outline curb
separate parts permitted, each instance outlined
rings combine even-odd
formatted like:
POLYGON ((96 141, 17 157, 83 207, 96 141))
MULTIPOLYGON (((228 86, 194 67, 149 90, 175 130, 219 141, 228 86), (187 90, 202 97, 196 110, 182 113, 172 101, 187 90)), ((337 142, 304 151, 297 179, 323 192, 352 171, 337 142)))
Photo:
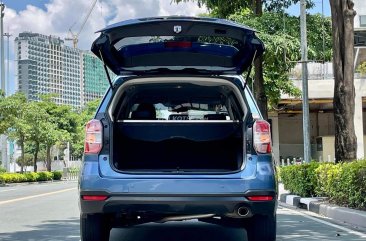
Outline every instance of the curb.
POLYGON ((338 221, 344 223, 350 224, 354 226, 366 228, 366 211, 363 211, 342 207, 326 203, 327 198, 322 197, 318 198, 302 198, 299 196, 293 195, 286 193, 282 193, 284 194, 280 194, 279 201, 286 204, 294 207, 307 209, 309 211, 338 221))

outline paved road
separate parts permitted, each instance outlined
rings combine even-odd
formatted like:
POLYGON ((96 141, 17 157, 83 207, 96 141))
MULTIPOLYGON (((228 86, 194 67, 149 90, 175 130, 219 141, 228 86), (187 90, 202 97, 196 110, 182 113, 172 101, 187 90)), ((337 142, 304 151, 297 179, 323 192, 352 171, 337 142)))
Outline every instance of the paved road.
MULTIPOLYGON (((23 185, 7 187, 0 187, 0 241, 45 241, 64 240, 76 241, 80 240, 76 182, 59 182, 54 183, 23 185)), ((206 224, 192 221, 161 224, 148 224, 126 229, 112 229, 110 241, 207 241, 236 241, 240 240, 246 241, 246 234, 244 230, 232 228, 225 228, 210 224, 206 224)), ((357 241, 366 240, 366 234, 358 231, 354 231, 346 227, 330 223, 321 219, 290 209, 279 207, 278 214, 278 232, 277 241, 289 240, 294 241, 357 241)))

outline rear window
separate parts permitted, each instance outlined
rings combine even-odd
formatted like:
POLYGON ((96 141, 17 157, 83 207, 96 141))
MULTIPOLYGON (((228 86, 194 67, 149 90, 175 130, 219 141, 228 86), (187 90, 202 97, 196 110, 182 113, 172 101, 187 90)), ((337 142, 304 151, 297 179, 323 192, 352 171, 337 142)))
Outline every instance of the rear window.
POLYGON ((208 86, 189 83, 180 83, 172 84, 156 83, 154 84, 140 84, 131 86, 124 90, 124 99, 120 100, 120 106, 115 109, 115 116, 117 120, 148 120, 171 121, 211 121, 209 120, 220 121, 241 120, 243 117, 243 111, 232 89, 225 85, 208 85, 208 86))
POLYGON ((127 37, 122 39, 113 45, 117 50, 121 50, 124 46, 138 45, 142 45, 152 43, 176 43, 176 45, 167 45, 167 47, 183 47, 181 48, 187 47, 187 43, 194 43, 205 44, 220 45, 227 46, 238 52, 241 43, 237 40, 232 38, 227 37, 207 36, 198 36, 192 37, 186 36, 182 37, 172 36, 141 36, 137 37, 127 37), (177 44, 181 42, 181 45, 177 44))

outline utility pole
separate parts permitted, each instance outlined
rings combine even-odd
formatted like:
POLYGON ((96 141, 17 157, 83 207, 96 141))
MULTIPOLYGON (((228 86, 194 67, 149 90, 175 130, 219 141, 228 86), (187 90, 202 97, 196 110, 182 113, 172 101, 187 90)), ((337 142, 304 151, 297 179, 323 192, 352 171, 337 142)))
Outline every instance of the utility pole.
POLYGON ((309 164, 311 157, 310 131, 309 118, 309 113, 308 90, 308 73, 307 64, 308 60, 307 51, 307 37, 306 14, 306 0, 300 0, 300 21, 301 27, 300 25, 301 33, 301 52, 302 60, 301 58, 302 66, 302 92, 303 124, 303 131, 304 153, 304 161, 309 164))
POLYGON ((5 5, 4 3, 0 3, 0 15, 1 13, 0 20, 0 29, 1 27, 0 34, 0 47, 1 57, 0 55, 1 61, 1 89, 5 92, 6 92, 5 85, 5 74, 4 59, 5 55, 4 54, 4 39, 3 22, 5 5))
POLYGON ((7 37, 7 63, 6 80, 6 91, 5 91, 7 96, 10 95, 10 85, 9 70, 10 54, 9 50, 10 38, 12 35, 9 33, 4 33, 4 36, 7 37))
MULTIPOLYGON (((6 94, 5 82, 5 78, 4 57, 4 45, 3 26, 3 22, 5 5, 2 1, 0 4, 0 53, 1 51, 0 59, 1 65, 0 63, 1 79, 1 90, 6 94)), ((0 139, 1 159, 2 163, 3 161, 3 166, 5 167, 8 172, 9 170, 10 163, 8 162, 7 153, 7 137, 4 135, 0 135, 0 139)))

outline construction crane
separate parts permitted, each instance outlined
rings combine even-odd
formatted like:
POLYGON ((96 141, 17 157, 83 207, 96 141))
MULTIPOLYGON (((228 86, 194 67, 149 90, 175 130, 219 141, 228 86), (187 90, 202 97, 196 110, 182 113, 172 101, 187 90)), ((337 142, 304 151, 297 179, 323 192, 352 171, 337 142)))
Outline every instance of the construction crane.
POLYGON ((71 38, 65 38, 66 41, 72 41, 73 43, 73 47, 76 48, 77 48, 78 40, 79 36, 85 25, 89 17, 95 6, 97 2, 97 0, 94 0, 87 14, 83 20, 83 21, 78 32, 75 35, 71 29, 73 27, 72 25, 69 29, 69 32, 71 36, 71 38))

